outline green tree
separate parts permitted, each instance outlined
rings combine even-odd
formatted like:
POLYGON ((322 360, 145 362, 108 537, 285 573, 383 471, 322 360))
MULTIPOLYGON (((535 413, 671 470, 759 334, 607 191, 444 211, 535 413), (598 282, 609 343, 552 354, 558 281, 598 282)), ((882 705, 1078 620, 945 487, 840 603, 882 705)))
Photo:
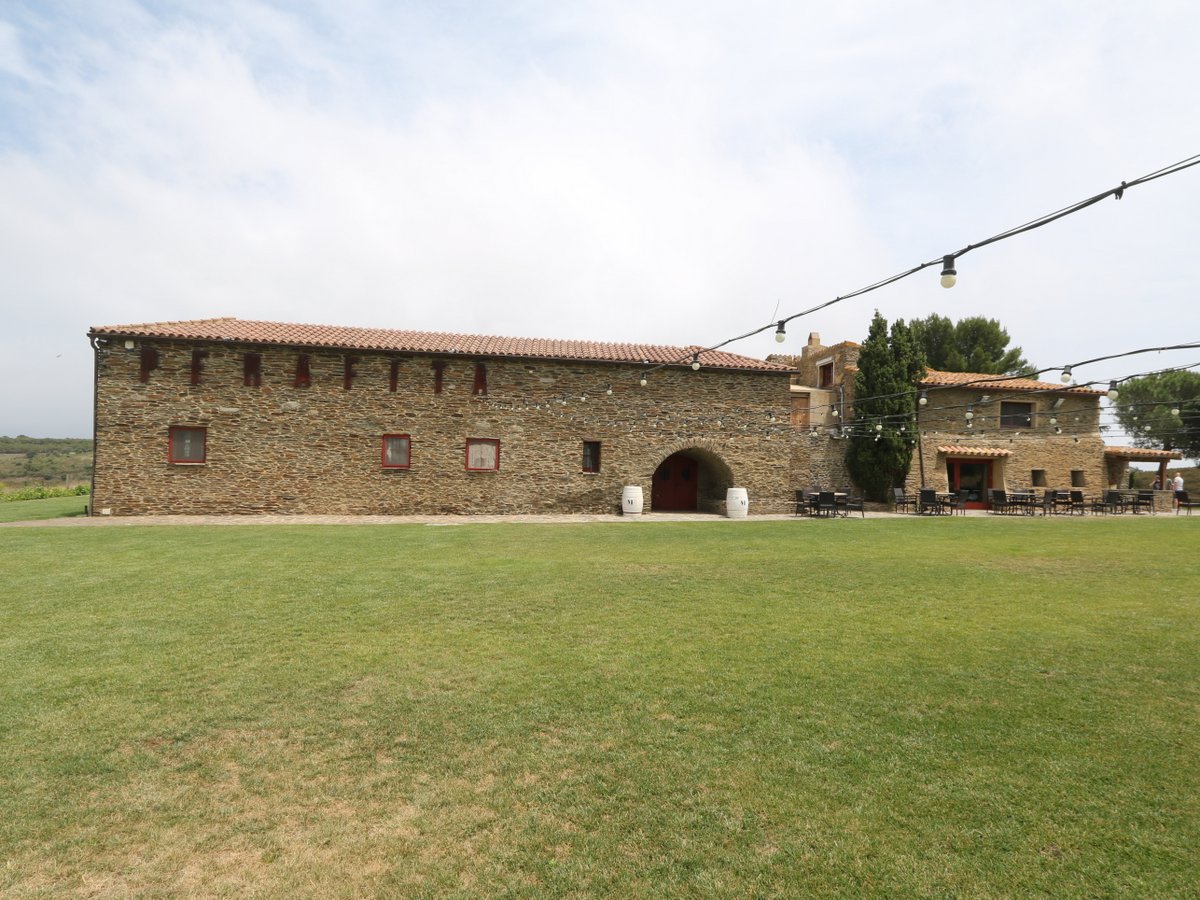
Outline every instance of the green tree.
POLYGON ((1115 414, 1124 431, 1131 435, 1135 446, 1146 448, 1177 449, 1190 459, 1200 459, 1200 374, 1188 370, 1148 375, 1128 380, 1119 386, 1120 394, 1115 407, 1115 414), (1180 410, 1178 417, 1172 413, 1173 408, 1180 410))
POLYGON ((988 374, 1016 374, 1033 371, 1036 367, 1023 357, 1021 347, 1009 348, 1010 336, 997 320, 979 316, 965 318, 954 323, 948 317, 932 314, 926 318, 914 320, 909 326, 923 350, 927 365, 931 368, 944 371, 973 372, 988 374))
POLYGON ((876 310, 868 335, 861 348, 854 384, 854 402, 855 418, 846 457, 848 471, 867 499, 885 502, 892 488, 903 484, 911 465, 913 442, 915 438, 915 384, 925 370, 923 354, 910 327, 900 320, 893 324, 889 333, 887 321, 876 310))

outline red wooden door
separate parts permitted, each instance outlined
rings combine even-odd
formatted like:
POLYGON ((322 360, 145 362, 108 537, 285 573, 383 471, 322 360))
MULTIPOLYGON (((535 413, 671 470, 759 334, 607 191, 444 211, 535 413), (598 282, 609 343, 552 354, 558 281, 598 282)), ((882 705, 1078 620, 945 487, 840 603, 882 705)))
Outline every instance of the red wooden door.
POLYGON ((698 465, 695 460, 685 454, 674 454, 663 461, 654 474, 651 502, 652 511, 695 511, 698 507, 698 465))

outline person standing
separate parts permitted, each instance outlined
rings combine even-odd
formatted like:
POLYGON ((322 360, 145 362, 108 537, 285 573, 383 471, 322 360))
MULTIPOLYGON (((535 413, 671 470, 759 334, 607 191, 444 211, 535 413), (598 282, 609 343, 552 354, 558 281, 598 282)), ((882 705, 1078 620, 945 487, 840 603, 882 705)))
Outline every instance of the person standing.
POLYGON ((1171 482, 1174 496, 1176 509, 1178 507, 1179 497, 1179 493, 1184 490, 1184 481, 1182 476, 1178 471, 1175 477, 1171 482))

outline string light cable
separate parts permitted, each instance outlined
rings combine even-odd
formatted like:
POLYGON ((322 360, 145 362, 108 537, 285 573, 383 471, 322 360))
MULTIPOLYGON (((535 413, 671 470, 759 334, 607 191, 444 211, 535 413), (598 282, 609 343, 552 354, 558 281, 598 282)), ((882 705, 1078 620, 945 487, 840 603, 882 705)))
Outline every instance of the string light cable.
POLYGON ((844 301, 858 297, 897 282, 937 264, 943 265, 942 286, 952 287, 956 276, 955 265, 957 259, 972 251, 1034 230, 1081 211, 1110 197, 1121 200, 1127 190, 1185 170, 1200 164, 1199 153, 1093 195, 1087 198, 965 246, 959 250, 922 263, 853 291, 840 295, 809 308, 758 327, 710 346, 697 350, 689 349, 687 354, 674 361, 659 364, 642 370, 642 376, 672 365, 679 365, 690 362, 693 356, 722 348, 757 335, 772 328, 776 329, 776 340, 781 342, 788 323, 844 301))

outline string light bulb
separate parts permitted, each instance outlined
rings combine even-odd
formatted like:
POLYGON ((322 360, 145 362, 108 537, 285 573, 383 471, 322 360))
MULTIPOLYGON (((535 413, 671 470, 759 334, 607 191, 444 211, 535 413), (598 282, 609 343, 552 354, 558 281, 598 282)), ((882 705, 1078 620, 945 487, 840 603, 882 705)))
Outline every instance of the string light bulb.
POLYGON ((701 368, 701 364, 699 360, 698 352, 694 352, 692 358, 691 367, 693 371, 697 371, 701 368))
POLYGON ((882 424, 877 423, 875 426, 875 430, 878 432, 881 432, 883 428, 882 424))
POLYGON ((956 278, 955 259, 954 255, 947 255, 943 257, 943 269, 941 273, 940 283, 942 287, 948 289, 954 287, 956 283, 956 278))
POLYGON ((1048 422, 1052 425, 1057 425, 1057 419, 1055 416, 1051 416, 1048 422))
POLYGON ((647 379, 644 374, 639 381, 640 386, 645 387, 648 383, 647 379))
POLYGON ((777 324, 777 329, 775 335, 775 341, 778 343, 782 343, 786 341, 785 320, 779 320, 777 324))
POLYGON ((834 418, 838 418, 839 416, 839 412, 838 410, 836 407, 832 408, 831 416, 834 418))
POLYGON ((1072 379, 1072 367, 1069 365, 1063 368, 1061 376, 1061 382, 1064 384, 1069 384, 1072 379))
POLYGON ((1179 417, 1181 413, 1180 407, 1173 407, 1170 411, 1171 415, 1175 417, 1179 417))
POLYGON ((1115 402, 1119 396, 1118 384, 1116 380, 1111 381, 1106 395, 1109 400, 1115 402))
POLYGON ((928 401, 927 391, 921 391, 918 400, 918 405, 923 407, 927 405, 928 401))
POLYGON ((606 388, 605 392, 607 396, 611 396, 613 394, 613 390, 611 384, 609 384, 606 388))
POLYGON ((969 421, 973 419, 974 415, 973 409, 971 404, 968 404, 965 413, 965 418, 969 421))

